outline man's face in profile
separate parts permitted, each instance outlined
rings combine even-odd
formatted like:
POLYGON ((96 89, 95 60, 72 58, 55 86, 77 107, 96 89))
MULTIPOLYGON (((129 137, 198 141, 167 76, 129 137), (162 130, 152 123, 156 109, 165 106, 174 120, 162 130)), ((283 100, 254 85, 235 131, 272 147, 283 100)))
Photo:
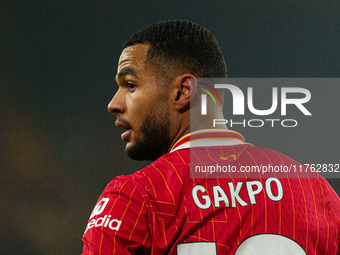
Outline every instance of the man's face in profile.
POLYGON ((130 158, 140 160, 154 160, 166 153, 170 143, 170 124, 168 98, 168 92, 167 87, 159 84, 156 77, 157 72, 154 67, 146 62, 146 57, 149 46, 145 44, 137 44, 124 49, 119 59, 118 68, 116 79, 119 88, 115 95, 108 106, 108 110, 117 116, 116 126, 127 130, 121 136, 122 140, 126 142, 126 152, 130 158))

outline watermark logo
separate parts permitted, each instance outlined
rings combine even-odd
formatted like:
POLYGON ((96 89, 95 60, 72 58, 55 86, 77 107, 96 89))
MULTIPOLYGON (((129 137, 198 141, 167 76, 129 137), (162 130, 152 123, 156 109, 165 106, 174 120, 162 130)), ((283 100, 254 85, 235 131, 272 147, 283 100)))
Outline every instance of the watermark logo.
POLYGON ((208 94, 209 95, 212 99, 216 107, 217 103, 215 98, 216 97, 218 100, 220 105, 222 106, 222 101, 219 95, 215 89, 211 86, 205 83, 201 82, 197 82, 197 84, 202 86, 204 87, 199 87, 197 88, 205 92, 206 94, 202 94, 201 97, 201 114, 203 115, 207 115, 207 95, 208 94), (213 93, 215 96, 215 97, 214 98, 213 93), (212 93, 210 92, 211 90, 212 92, 212 93))
POLYGON ((205 93, 201 93, 201 116, 207 115, 208 109, 209 107, 222 106, 222 101, 220 95, 222 91, 229 96, 231 96, 231 100, 226 100, 227 107, 232 110, 232 116, 266 116, 265 119, 256 118, 244 119, 214 119, 212 124, 214 128, 215 126, 228 124, 231 127, 236 125, 246 127, 261 127, 266 124, 272 127, 280 123, 282 127, 294 127, 298 125, 298 121, 295 119, 285 119, 277 118, 277 116, 287 116, 288 112, 293 115, 300 114, 303 116, 312 116, 311 111, 307 109, 307 104, 311 99, 311 92, 307 89, 302 87, 284 86, 280 87, 276 86, 266 87, 265 89, 266 93, 262 95, 263 87, 259 89, 258 84, 244 87, 244 83, 240 86, 226 83, 218 83, 212 79, 208 82, 197 82, 198 88, 205 93), (214 105, 208 103, 208 94, 213 101, 214 105), (258 106, 259 103, 266 106, 258 106), (276 118, 270 118, 275 114, 276 118))
MULTIPOLYGON (((292 87, 282 87, 281 90, 281 115, 284 116, 287 114, 287 105, 291 104, 296 106, 304 115, 312 115, 303 104, 307 103, 311 99, 311 95, 310 91, 304 88, 292 87), (288 93, 297 93, 305 96, 301 98, 287 98, 288 93)), ((227 89, 231 92, 233 100, 233 115, 245 115, 245 98, 244 94, 242 90, 236 86, 231 84, 216 84, 213 86, 217 89, 227 89)), ((278 104, 278 88, 273 86, 272 91, 272 104, 270 108, 262 110, 254 108, 253 97, 253 88, 248 86, 247 91, 247 102, 248 110, 252 113, 256 115, 262 116, 269 115, 273 113, 277 110, 278 104)), ((207 95, 202 93, 201 98, 201 114, 206 116, 207 112, 207 95)), ((222 106, 222 102, 218 94, 214 88, 206 84, 203 85, 208 87, 216 94, 222 106)), ((205 89, 198 87, 210 95, 216 106, 216 101, 211 93, 205 89)))

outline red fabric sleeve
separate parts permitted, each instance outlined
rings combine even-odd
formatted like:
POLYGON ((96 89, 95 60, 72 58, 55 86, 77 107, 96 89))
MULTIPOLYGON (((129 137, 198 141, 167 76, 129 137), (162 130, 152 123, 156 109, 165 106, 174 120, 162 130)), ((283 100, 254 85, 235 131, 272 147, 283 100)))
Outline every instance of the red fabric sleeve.
POLYGON ((118 177, 108 184, 103 193, 99 198, 97 203, 91 214, 88 224, 82 239, 84 243, 83 250, 83 255, 132 254, 149 253, 151 245, 151 236, 149 232, 149 226, 147 220, 147 214, 146 203, 136 186, 129 180, 122 177, 118 177))

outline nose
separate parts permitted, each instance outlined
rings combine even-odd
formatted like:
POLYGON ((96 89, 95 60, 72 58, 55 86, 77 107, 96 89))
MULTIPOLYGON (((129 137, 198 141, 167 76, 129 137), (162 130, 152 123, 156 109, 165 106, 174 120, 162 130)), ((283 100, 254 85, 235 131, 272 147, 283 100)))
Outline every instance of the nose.
POLYGON ((125 104, 122 96, 120 92, 119 94, 119 90, 118 90, 111 100, 108 105, 108 110, 109 112, 114 114, 123 113, 125 110, 125 104))

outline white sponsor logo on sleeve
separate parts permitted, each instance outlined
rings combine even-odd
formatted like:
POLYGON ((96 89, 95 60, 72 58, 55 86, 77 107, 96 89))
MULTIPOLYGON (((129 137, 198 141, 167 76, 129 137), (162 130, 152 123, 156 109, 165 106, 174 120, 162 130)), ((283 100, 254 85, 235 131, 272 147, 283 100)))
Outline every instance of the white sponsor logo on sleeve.
POLYGON ((93 210, 92 213, 90 217, 90 219, 97 215, 101 214, 104 210, 109 201, 109 198, 102 198, 97 204, 93 210))
POLYGON ((85 232, 86 233, 88 229, 90 229, 94 227, 104 227, 104 228, 108 227, 109 229, 118 231, 122 222, 116 219, 111 219, 111 215, 105 215, 104 217, 100 217, 96 219, 92 219, 88 224, 86 229, 85 232))

